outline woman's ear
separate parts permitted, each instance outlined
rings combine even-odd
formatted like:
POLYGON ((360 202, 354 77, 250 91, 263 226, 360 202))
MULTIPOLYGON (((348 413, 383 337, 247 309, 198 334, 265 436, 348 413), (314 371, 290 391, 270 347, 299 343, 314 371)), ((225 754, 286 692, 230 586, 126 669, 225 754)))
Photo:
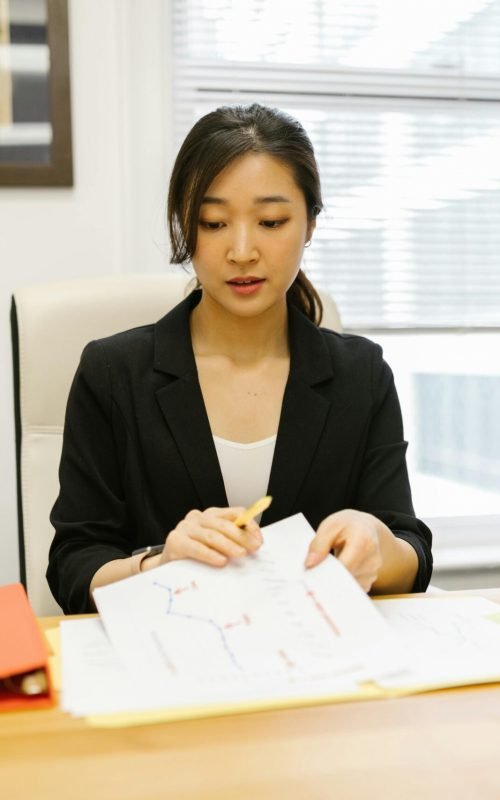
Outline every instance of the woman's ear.
POLYGON ((316 227, 316 218, 309 220, 307 228, 306 238, 306 242, 305 246, 309 246, 311 242, 312 236, 316 227))

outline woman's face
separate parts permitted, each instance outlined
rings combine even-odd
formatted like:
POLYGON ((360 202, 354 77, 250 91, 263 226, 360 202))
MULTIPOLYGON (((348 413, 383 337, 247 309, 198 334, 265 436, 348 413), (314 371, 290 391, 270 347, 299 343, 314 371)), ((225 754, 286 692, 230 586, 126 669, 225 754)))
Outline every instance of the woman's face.
POLYGON ((296 276, 300 266, 304 245, 311 235, 315 224, 308 220, 304 195, 294 180, 291 170, 276 158, 263 154, 250 153, 238 158, 219 173, 209 187, 201 205, 196 248, 192 260, 198 278, 203 288, 204 296, 231 312, 241 316, 252 316, 263 312, 276 305, 284 306, 286 293, 296 276))

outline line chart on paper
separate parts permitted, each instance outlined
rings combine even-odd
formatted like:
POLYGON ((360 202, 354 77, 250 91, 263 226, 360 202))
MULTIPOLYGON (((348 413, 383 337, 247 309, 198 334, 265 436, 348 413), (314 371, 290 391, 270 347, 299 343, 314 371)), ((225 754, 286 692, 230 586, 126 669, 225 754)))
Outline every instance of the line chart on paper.
POLYGON ((173 561, 127 580, 96 589, 94 597, 111 642, 128 671, 143 683, 147 680, 156 693, 162 688, 169 703, 181 697, 230 697, 281 695, 303 691, 311 693, 322 688, 371 679, 404 663, 404 656, 388 625, 356 582, 336 559, 329 558, 311 570, 305 570, 304 562, 309 542, 314 533, 300 514, 266 527, 263 547, 257 553, 231 562, 221 570, 190 560, 173 561))
POLYGON ((152 582, 151 591, 157 593, 155 620, 150 629, 150 635, 167 672, 171 676, 181 675, 206 680, 207 673, 221 676, 252 675, 256 677, 273 674, 294 678, 315 671, 324 672, 326 665, 332 670, 336 654, 341 668, 341 635, 338 625, 323 605, 316 592, 304 581, 271 580, 261 591, 258 600, 248 591, 245 580, 239 581, 238 591, 231 593, 231 603, 226 601, 222 592, 214 596, 213 587, 205 583, 202 578, 181 583, 152 582))

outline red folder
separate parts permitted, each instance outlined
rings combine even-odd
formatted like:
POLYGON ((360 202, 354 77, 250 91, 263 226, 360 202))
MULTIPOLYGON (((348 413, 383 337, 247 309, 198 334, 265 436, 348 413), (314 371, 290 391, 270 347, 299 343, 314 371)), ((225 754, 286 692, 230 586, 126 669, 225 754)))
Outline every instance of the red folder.
POLYGON ((48 652, 23 586, 18 583, 0 587, 0 711, 11 711, 15 709, 46 707, 55 703, 48 668, 48 652), (5 679, 16 678, 36 670, 42 670, 46 675, 47 691, 32 695, 17 693, 6 687, 5 679))

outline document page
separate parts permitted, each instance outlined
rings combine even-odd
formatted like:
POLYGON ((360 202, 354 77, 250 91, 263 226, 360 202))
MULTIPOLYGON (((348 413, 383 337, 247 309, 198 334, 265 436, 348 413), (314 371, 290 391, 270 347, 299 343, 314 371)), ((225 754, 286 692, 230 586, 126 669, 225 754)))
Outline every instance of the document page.
POLYGON ((61 658, 63 663, 62 678, 61 705, 64 710, 77 716, 85 716, 120 713, 124 711, 135 712, 157 707, 157 700, 153 687, 144 681, 134 680, 115 652, 99 618, 62 621, 60 625, 61 635, 61 658))
POLYGON ((381 600, 376 604, 407 652, 411 665, 410 671, 396 677, 381 677, 379 684, 385 688, 408 689, 431 688, 494 681, 500 680, 500 607, 487 599, 476 597, 414 598, 381 600))
POLYGON ((153 687, 156 703, 169 705, 208 704, 308 696, 355 691, 359 682, 399 673, 408 666, 404 651, 385 620, 346 569, 333 556, 308 571, 303 567, 307 549, 314 532, 301 514, 263 528, 264 543, 259 552, 219 569, 191 561, 177 561, 94 591, 94 598, 113 649, 137 685, 153 687))

